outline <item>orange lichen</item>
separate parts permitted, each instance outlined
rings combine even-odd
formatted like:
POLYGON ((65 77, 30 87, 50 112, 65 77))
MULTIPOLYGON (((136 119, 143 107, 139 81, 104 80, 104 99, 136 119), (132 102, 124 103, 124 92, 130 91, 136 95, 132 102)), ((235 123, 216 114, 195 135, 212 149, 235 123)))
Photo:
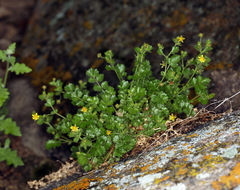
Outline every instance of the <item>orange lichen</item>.
POLYGON ((191 151, 183 150, 182 153, 183 155, 187 155, 191 153, 191 151))
POLYGON ((112 185, 107 185, 109 186, 103 188, 106 190, 118 190, 118 189, 114 184, 110 184, 112 185))
POLYGON ((206 70, 222 70, 232 68, 233 65, 231 63, 223 62, 225 61, 221 61, 219 62, 213 63, 206 67, 206 70))
POLYGON ((89 186, 91 181, 100 181, 101 183, 102 179, 102 178, 97 177, 97 178, 90 179, 85 177, 85 178, 80 179, 80 181, 74 181, 68 184, 69 185, 64 185, 57 188, 52 189, 55 190, 83 190, 88 189, 89 186))
POLYGON ((99 47, 103 41, 103 38, 102 37, 98 37, 96 40, 95 45, 95 47, 99 47))
MULTIPOLYGON (((26 57, 21 60, 23 62, 29 66, 32 70, 32 72, 28 74, 31 78, 32 81, 31 81, 34 86, 39 88, 40 90, 42 86, 47 84, 54 78, 60 79, 64 81, 70 81, 72 78, 72 76, 70 72, 68 71, 64 71, 64 65, 61 65, 56 69, 51 66, 46 66, 42 68, 39 69, 38 67, 40 60, 32 56, 28 57, 26 57)), ((43 58, 46 62, 47 61, 48 55, 43 56, 43 58)))
POLYGON ((141 168, 142 173, 143 172, 147 170, 151 165, 152 167, 152 164, 149 164, 141 168))
POLYGON ((183 161, 186 162, 189 160, 186 158, 184 158, 183 161))
POLYGON ((81 42, 77 42, 72 48, 69 54, 70 56, 74 56, 82 47, 83 46, 81 42))
POLYGON ((214 29, 226 27, 228 21, 227 20, 223 14, 222 13, 218 13, 210 11, 210 12, 207 16, 203 17, 201 21, 198 23, 200 23, 199 26, 200 31, 204 31, 205 30, 210 29, 210 31, 214 30, 214 29))
POLYGON ((191 135, 186 136, 189 138, 195 137, 199 135, 195 133, 191 135))
POLYGON ((184 165, 180 167, 176 174, 177 176, 186 174, 188 171, 187 167, 186 169, 186 164, 184 164, 184 165))
POLYGON ((189 15, 190 10, 186 8, 180 8, 182 9, 177 9, 173 11, 172 15, 163 20, 163 23, 166 25, 170 25, 170 28, 174 29, 178 29, 176 30, 183 28, 186 23, 187 25, 187 23, 190 19, 190 13, 189 15))
POLYGON ((156 184, 158 184, 164 181, 165 181, 170 178, 170 176, 166 176, 164 177, 159 179, 155 179, 154 182, 156 184))
POLYGON ((206 159, 208 160, 212 158, 212 155, 210 154, 208 155, 204 155, 203 159, 207 160, 206 159))
POLYGON ((82 189, 87 189, 88 188, 90 184, 90 180, 88 178, 84 178, 82 179, 81 179, 79 183, 82 189))
POLYGON ((231 189, 239 185, 240 183, 240 163, 237 163, 235 167, 232 170, 229 175, 225 176, 221 176, 218 181, 216 181, 212 182, 212 187, 217 190, 219 190, 224 186, 229 189, 231 189))
POLYGON ((92 23, 90 22, 92 21, 86 21, 83 23, 83 27, 89 30, 91 30, 93 27, 92 23))
POLYGON ((195 146, 193 145, 191 146, 189 146, 188 149, 191 149, 195 146))
POLYGON ((157 156, 155 156, 154 159, 153 164, 155 164, 159 161, 159 157, 157 156))
POLYGON ((169 146, 164 149, 166 152, 166 150, 170 150, 174 149, 174 146, 169 146))
POLYGON ((118 172, 116 169, 112 169, 111 172, 110 177, 115 177, 117 172, 118 172))
POLYGON ((97 59, 96 59, 91 67, 92 68, 98 68, 101 64, 102 66, 103 60, 97 59))

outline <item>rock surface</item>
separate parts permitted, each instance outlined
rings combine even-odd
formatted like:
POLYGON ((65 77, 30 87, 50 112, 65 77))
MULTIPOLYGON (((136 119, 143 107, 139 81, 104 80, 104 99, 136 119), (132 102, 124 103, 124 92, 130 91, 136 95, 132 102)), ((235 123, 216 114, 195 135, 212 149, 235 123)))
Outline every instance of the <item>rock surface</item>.
MULTIPOLYGON (((33 68, 32 77, 32 83, 40 88, 42 85, 46 85, 53 77, 68 81, 72 79, 76 82, 81 79, 85 79, 85 71, 91 67, 98 68, 104 71, 105 64, 97 58, 97 53, 102 53, 109 49, 112 50, 118 62, 126 65, 131 72, 134 56, 134 48, 145 42, 150 44, 156 47, 158 42, 164 44, 166 51, 173 45, 172 38, 182 34, 186 39, 183 48, 188 51, 191 56, 197 53, 192 46, 196 44, 200 32, 204 34, 204 39, 208 39, 212 40, 214 49, 210 56, 212 60, 209 67, 209 71, 216 70, 218 71, 209 76, 213 79, 212 92, 222 88, 220 93, 216 94, 217 101, 237 92, 240 88, 240 82, 236 76, 233 80, 238 88, 230 87, 226 90, 225 87, 229 85, 228 82, 220 82, 222 78, 218 70, 227 70, 226 81, 228 81, 228 77, 239 73, 239 51, 240 37, 239 28, 240 18, 238 15, 240 11, 240 2, 236 0, 215 0, 211 1, 205 0, 198 1, 184 0, 179 1, 173 0, 132 1, 126 0, 96 0, 92 1, 84 0, 79 1, 75 0, 64 1, 54 0, 49 1, 45 0, 39 0, 34 15, 31 19, 28 30, 23 42, 21 54, 24 62, 29 64, 33 68), (229 72, 227 68, 233 68, 229 72)), ((150 57, 152 69, 157 76, 160 71, 160 64, 162 59, 154 50, 150 57)), ((105 72, 107 80, 114 84, 115 78, 108 73, 105 72)), ((235 100, 233 107, 239 107, 239 101, 235 100)))
POLYGON ((53 189, 57 190, 84 189, 125 189, 129 190, 134 189, 144 190, 149 189, 184 190, 186 189, 193 190, 212 190, 233 189, 238 190, 240 187, 240 126, 240 111, 225 116, 218 120, 210 122, 199 127, 198 129, 180 137, 174 138, 148 152, 141 154, 136 157, 123 162, 113 164, 109 166, 87 174, 77 179, 76 176, 57 182, 50 184, 40 190, 48 190, 53 189))
POLYGON ((5 49, 13 42, 17 42, 17 43, 21 42, 22 39, 31 14, 36 0, 10 0, 12 1, 6 0, 1 0, 0 3, 0 49, 5 49))

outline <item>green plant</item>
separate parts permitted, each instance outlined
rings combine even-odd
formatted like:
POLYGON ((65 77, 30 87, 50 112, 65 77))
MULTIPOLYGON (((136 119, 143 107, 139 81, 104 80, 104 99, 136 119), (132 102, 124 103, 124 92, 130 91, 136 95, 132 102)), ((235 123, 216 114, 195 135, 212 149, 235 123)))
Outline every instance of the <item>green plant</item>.
MULTIPOLYGON (((2 132, 6 135, 21 136, 21 132, 19 127, 16 124, 11 118, 7 118, 7 111, 6 107, 8 99, 10 94, 7 88, 6 89, 7 80, 9 72, 13 72, 18 75, 21 74, 28 73, 32 70, 25 65, 26 64, 16 62, 16 58, 12 55, 15 53, 16 43, 12 43, 6 50, 0 50, 0 59, 3 63, 6 62, 6 69, 5 73, 4 80, 0 79, 0 132, 2 132)), ((3 148, 0 143, 0 162, 2 161, 6 161, 8 165, 14 164, 14 167, 21 166, 23 165, 23 162, 19 156, 18 158, 16 151, 11 150, 10 145, 10 140, 8 137, 5 141, 3 148)))
POLYGON ((88 171, 96 167, 105 162, 111 162, 119 159, 126 153, 134 148, 138 135, 145 135, 150 136, 161 130, 166 130, 166 122, 170 120, 174 121, 177 116, 190 116, 194 114, 192 102, 197 101, 205 105, 214 94, 209 95, 207 89, 210 79, 201 76, 204 69, 208 64, 210 60, 206 55, 211 49, 211 43, 208 39, 205 46, 202 45, 202 35, 195 48, 199 53, 197 57, 186 60, 187 52, 179 50, 184 40, 183 35, 173 39, 174 45, 168 54, 163 53, 164 48, 160 43, 156 52, 164 58, 161 64, 162 70, 159 78, 153 77, 150 63, 146 58, 146 54, 152 52, 152 46, 145 43, 140 47, 135 48, 136 56, 132 75, 127 75, 124 64, 117 64, 113 58, 113 54, 111 50, 107 51, 104 55, 98 54, 98 57, 104 59, 107 63, 106 69, 114 71, 119 79, 119 83, 116 89, 110 86, 107 81, 103 81, 104 77, 97 69, 90 69, 85 73, 88 77, 88 82, 92 84, 95 95, 91 95, 86 87, 87 83, 81 81, 77 86, 71 83, 64 86, 60 80, 55 79, 49 84, 54 87, 54 92, 47 92, 45 85, 42 94, 38 97, 45 102, 45 106, 50 108, 50 112, 39 116, 36 112, 33 115, 39 124, 47 124, 47 131, 53 135, 53 139, 47 141, 46 148, 48 149, 57 147, 64 143, 70 145, 72 153, 84 170, 88 171), (72 105, 76 107, 76 112, 73 114, 68 113, 64 116, 58 112, 55 106, 62 98, 70 100, 72 105), (193 99, 189 98, 190 90, 194 90, 196 95, 193 99))

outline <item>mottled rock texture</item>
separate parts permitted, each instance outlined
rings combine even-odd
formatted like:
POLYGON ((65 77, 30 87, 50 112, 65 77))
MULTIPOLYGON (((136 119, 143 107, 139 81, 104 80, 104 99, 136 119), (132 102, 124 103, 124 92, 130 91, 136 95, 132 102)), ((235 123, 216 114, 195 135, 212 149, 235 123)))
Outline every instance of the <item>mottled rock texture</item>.
MULTIPOLYGON (((212 40, 214 49, 210 56, 212 60, 208 69, 207 75, 213 70, 218 72, 210 75, 213 79, 212 87, 211 91, 228 86, 227 82, 219 82, 222 78, 218 70, 227 70, 226 81, 234 72, 239 73, 239 59, 240 55, 239 51, 240 37, 239 29, 240 18, 238 15, 240 11, 240 2, 236 0, 202 0, 198 1, 184 0, 179 1, 173 0, 159 0, 144 1, 136 0, 132 1, 126 0, 95 0, 91 1, 85 0, 70 0, 66 1, 58 0, 39 0, 37 7, 29 25, 28 31, 24 39, 22 55, 23 60, 33 68, 32 81, 34 85, 40 87, 44 84, 48 83, 53 77, 60 78, 66 81, 72 80, 77 81, 85 78, 85 71, 91 67, 103 70, 105 64, 97 58, 97 53, 105 51, 109 49, 113 51, 118 62, 125 64, 130 72, 134 58, 134 48, 145 42, 149 43, 155 47, 160 41, 166 48, 166 52, 172 45, 172 38, 182 34, 186 39, 183 48, 188 51, 191 56, 197 54, 193 47, 196 43, 200 32, 204 34, 204 39, 208 38, 212 40)), ((149 57, 155 76, 160 72, 160 64, 162 59, 155 52, 149 57)), ((230 94, 235 93, 238 89, 229 87, 227 90, 223 90, 215 96, 218 100, 226 98, 230 94)), ((107 73, 106 78, 113 84, 115 84, 115 78, 107 73)), ((234 80, 235 86, 240 87, 239 79, 235 76, 234 80)), ((239 107, 238 100, 233 103, 234 108, 239 107)))
POLYGON ((12 1, 6 0, 1 0, 0 3, 0 49, 5 49, 13 42, 17 42, 17 43, 21 42, 28 23, 28 21, 32 13, 33 8, 36 1, 37 0, 10 0, 12 1))
POLYGON ((48 190, 53 189, 57 190, 84 189, 124 189, 128 190, 133 189, 145 190, 146 189, 177 189, 181 190, 188 189, 202 190, 206 189, 210 190, 235 189, 240 189, 240 127, 240 111, 225 116, 218 120, 210 122, 199 127, 194 131, 185 135, 172 139, 148 152, 142 153, 136 157, 123 162, 113 164, 109 166, 85 175, 77 179, 75 177, 61 180, 53 183, 41 189, 48 190))

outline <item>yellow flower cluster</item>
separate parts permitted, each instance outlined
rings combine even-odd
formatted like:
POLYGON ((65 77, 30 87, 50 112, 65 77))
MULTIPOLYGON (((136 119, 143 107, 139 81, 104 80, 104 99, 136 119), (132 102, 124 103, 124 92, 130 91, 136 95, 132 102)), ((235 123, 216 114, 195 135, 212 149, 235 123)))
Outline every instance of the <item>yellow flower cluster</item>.
POLYGON ((176 116, 172 114, 170 115, 169 116, 169 120, 171 121, 175 121, 176 117, 176 116))
POLYGON ((32 119, 36 121, 40 118, 39 117, 38 113, 34 113, 33 115, 32 113, 32 119))
POLYGON ((109 130, 108 131, 107 129, 106 133, 108 136, 113 132, 109 130))
POLYGON ((77 132, 78 131, 78 127, 75 125, 77 124, 74 125, 70 127, 72 131, 73 132, 77 132))
POLYGON ((86 107, 82 107, 82 112, 86 113, 87 112, 87 108, 86 107))
POLYGON ((178 42, 183 43, 183 42, 185 39, 182 35, 180 36, 178 36, 177 39, 178 42))
POLYGON ((206 60, 203 55, 199 55, 201 56, 198 56, 198 60, 202 63, 204 63, 206 60))

